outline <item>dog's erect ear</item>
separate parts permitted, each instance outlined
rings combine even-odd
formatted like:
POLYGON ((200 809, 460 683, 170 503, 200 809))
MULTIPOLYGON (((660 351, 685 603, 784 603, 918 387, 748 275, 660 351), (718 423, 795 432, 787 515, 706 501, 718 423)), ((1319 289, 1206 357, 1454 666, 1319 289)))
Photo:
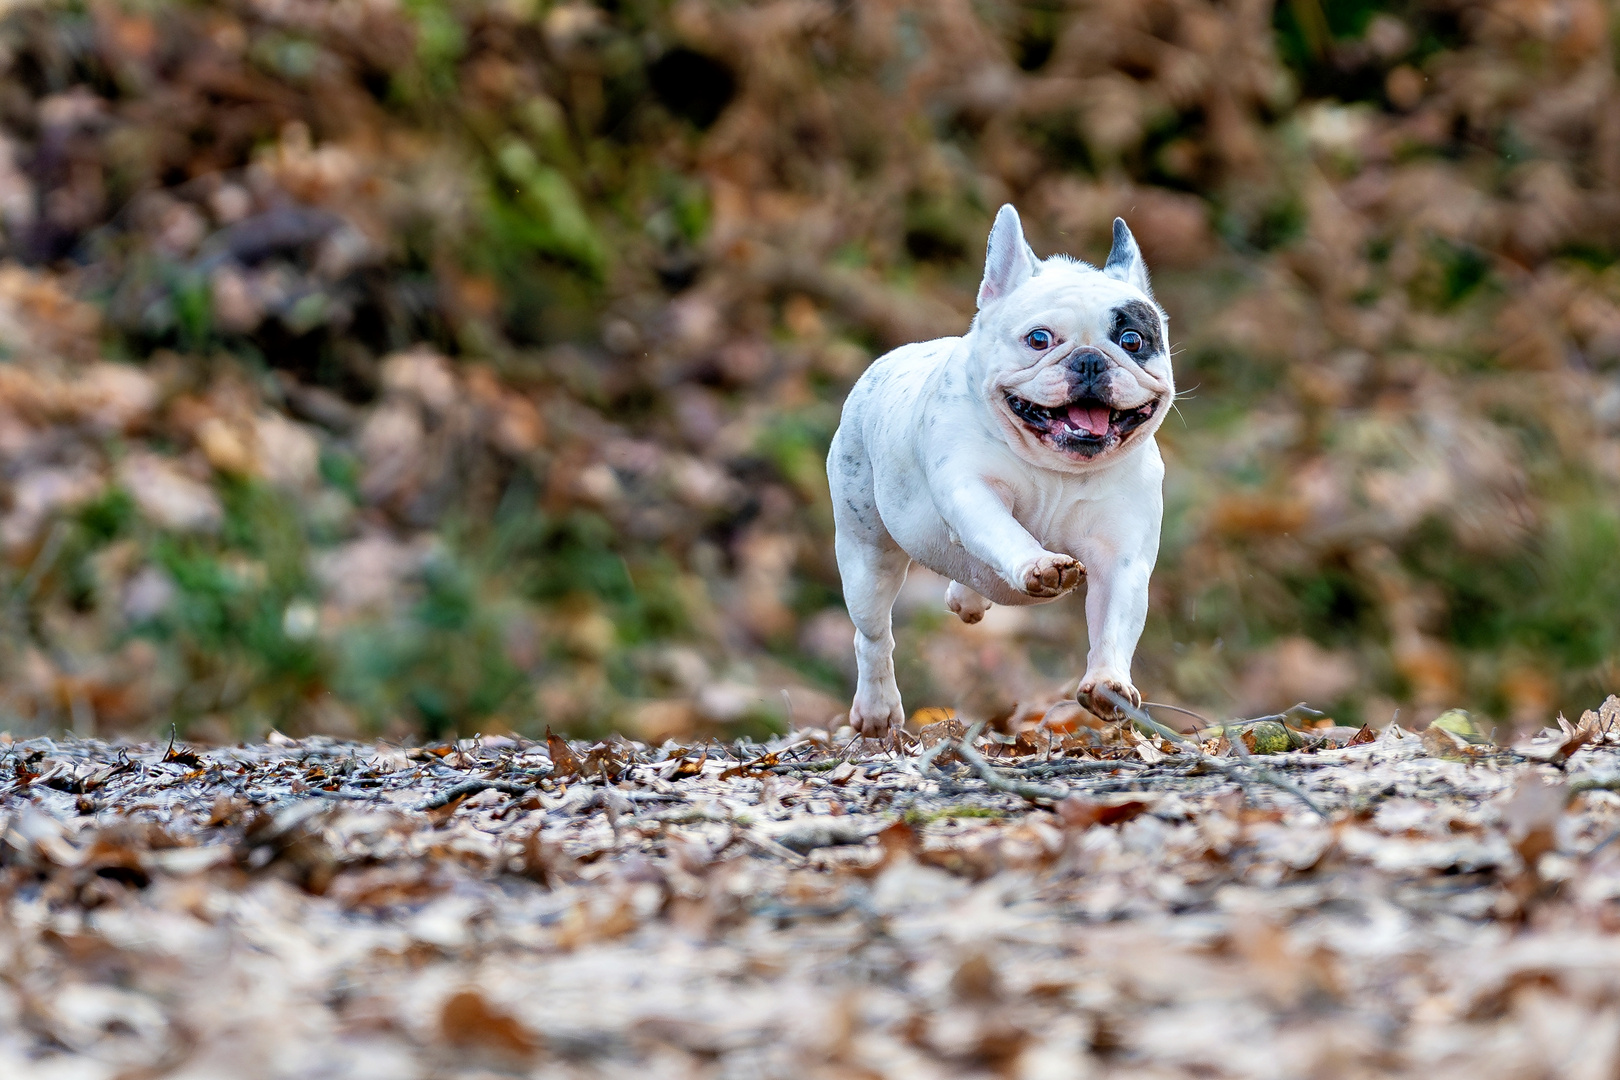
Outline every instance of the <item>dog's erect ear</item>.
POLYGON ((1136 241, 1123 219, 1116 217, 1113 224, 1113 238, 1111 250, 1102 273, 1138 288, 1147 295, 1152 296, 1146 265, 1136 241))
POLYGON ((1004 204, 999 211, 989 235, 985 272, 978 292, 977 305, 981 310, 993 300, 1006 296, 1025 282, 1034 274, 1038 260, 1024 238, 1019 216, 1011 204, 1004 204))

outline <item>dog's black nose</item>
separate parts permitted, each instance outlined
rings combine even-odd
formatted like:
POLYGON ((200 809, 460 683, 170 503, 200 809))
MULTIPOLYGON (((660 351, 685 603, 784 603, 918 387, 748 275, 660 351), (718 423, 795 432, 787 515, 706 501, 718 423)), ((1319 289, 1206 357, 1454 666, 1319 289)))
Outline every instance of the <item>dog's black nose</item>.
POLYGON ((1076 396, 1088 396, 1086 392, 1103 379, 1108 369, 1108 362, 1106 357, 1101 351, 1091 347, 1083 347, 1074 351, 1064 362, 1069 372, 1069 382, 1076 396))

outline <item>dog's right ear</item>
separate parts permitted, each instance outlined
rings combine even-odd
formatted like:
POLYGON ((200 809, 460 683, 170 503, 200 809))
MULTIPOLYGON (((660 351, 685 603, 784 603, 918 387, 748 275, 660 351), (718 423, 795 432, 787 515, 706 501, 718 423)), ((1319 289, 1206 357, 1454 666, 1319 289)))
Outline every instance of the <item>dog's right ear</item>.
POLYGON ((1116 216, 1113 223, 1113 240, 1111 250, 1102 272, 1106 275, 1134 286, 1150 297, 1152 292, 1145 263, 1136 240, 1123 219, 1116 216))
POLYGON ((1019 216, 1011 204, 1004 204, 999 211, 989 235, 985 272, 978 292, 977 305, 981 310, 991 301, 1006 296, 1034 275, 1037 259, 1024 237, 1019 216))

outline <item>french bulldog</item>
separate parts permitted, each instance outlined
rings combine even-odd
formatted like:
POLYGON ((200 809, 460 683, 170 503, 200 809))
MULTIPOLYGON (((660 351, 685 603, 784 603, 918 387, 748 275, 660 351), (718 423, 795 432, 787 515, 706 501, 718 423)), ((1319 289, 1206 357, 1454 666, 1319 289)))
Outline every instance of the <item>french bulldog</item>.
POLYGON ((1016 209, 1004 204, 993 223, 975 317, 966 335, 905 345, 875 360, 851 390, 830 448, 827 467, 834 507, 837 557, 848 611, 856 627, 858 681, 848 720, 857 734, 884 738, 906 719, 893 666, 892 608, 913 560, 950 579, 945 605, 966 623, 979 622, 992 604, 1027 605, 1051 602, 1085 583, 1089 652, 1076 697, 1103 720, 1122 715, 1109 692, 1140 706, 1130 666, 1147 614, 1149 577, 1156 561, 1161 531, 1163 464, 1154 436, 1175 396, 1166 315, 1154 299, 1140 249, 1122 218, 1114 221, 1111 253, 1101 269, 1061 254, 1040 260, 1026 241, 1016 209))

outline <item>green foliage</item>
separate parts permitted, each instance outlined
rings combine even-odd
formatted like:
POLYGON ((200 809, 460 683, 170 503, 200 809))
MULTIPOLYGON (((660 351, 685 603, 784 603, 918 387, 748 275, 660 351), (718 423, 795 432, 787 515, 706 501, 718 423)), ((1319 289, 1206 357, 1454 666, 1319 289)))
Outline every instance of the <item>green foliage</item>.
POLYGON ((660 185, 680 237, 690 244, 699 244, 708 232, 712 211, 708 190, 702 183, 667 171, 660 177, 660 185))
POLYGON ((320 46, 310 40, 289 35, 270 34, 256 40, 250 53, 254 60, 269 72, 297 83, 306 82, 314 74, 322 52, 320 46))
POLYGON ((779 475, 797 488, 806 498, 824 506, 829 502, 825 463, 832 436, 837 427, 839 414, 835 405, 819 404, 793 412, 779 413, 761 432, 756 450, 774 466, 779 475))
POLYGON ((1324 61, 1325 55, 1335 41, 1360 38, 1376 14, 1393 6, 1385 0, 1285 0, 1274 7, 1274 16, 1279 52, 1286 63, 1298 71, 1309 72, 1324 61))
POLYGON ((561 170, 543 163, 528 144, 511 137, 499 145, 494 158, 500 181, 491 208, 491 232, 508 238, 506 242, 567 261, 596 279, 602 275, 607 263, 607 252, 574 188, 561 170))
POLYGON ((359 501, 360 464, 353 454, 328 447, 322 447, 318 461, 318 471, 323 482, 343 493, 355 502, 359 501))
POLYGON ((1437 238, 1430 244, 1430 262, 1414 282, 1413 291, 1416 299, 1440 310, 1447 310, 1463 302, 1490 281, 1491 268, 1488 259, 1474 247, 1437 238))
POLYGON ((1381 101, 1385 70, 1399 60, 1417 64, 1443 50, 1456 48, 1465 41, 1461 14, 1454 6, 1399 0, 1281 0, 1272 8, 1278 55, 1299 80, 1305 92, 1312 96, 1330 96, 1346 101, 1381 101), (1402 56, 1366 57, 1343 46, 1361 42, 1379 15, 1398 17, 1411 38, 1402 56))
POLYGON ((77 514, 78 522, 91 546, 100 546, 120 537, 131 529, 137 517, 136 507, 128 492, 120 487, 112 486, 98 497, 80 508, 77 514))
POLYGON ((201 275, 183 272, 176 275, 171 294, 179 341, 183 349, 198 351, 206 347, 213 327, 212 298, 207 281, 201 275))
POLYGON ((1097 172, 1097 165, 1092 152, 1084 137, 1079 114, 1074 109, 1062 109, 1037 114, 1026 121, 1026 129, 1033 142, 1040 147, 1055 166, 1093 175, 1097 172))
POLYGON ((1612 509, 1578 503, 1557 511, 1544 532, 1521 550, 1488 559, 1460 550, 1442 528, 1433 525, 1408 554, 1413 566, 1444 589, 1450 615, 1449 636, 1466 649, 1500 652, 1517 645, 1552 655, 1563 667, 1577 671, 1589 669, 1620 649, 1620 622, 1613 614, 1620 609, 1620 517, 1612 509))
POLYGON ((150 556, 176 586, 172 604, 139 632, 174 645, 182 657, 190 686, 181 694, 180 717, 223 708, 246 707, 275 723, 286 723, 304 700, 321 686, 330 664, 318 639, 299 631, 289 613, 295 603, 308 605, 315 589, 307 574, 296 507, 285 497, 253 482, 237 481, 226 486, 226 520, 218 542, 199 537, 158 536, 151 541, 150 556))
POLYGON ((600 516, 585 510, 553 518, 538 514, 515 516, 501 522, 497 537, 497 551, 526 594, 538 600, 555 600, 576 591, 585 591, 609 603, 629 603, 634 591, 629 571, 622 555, 615 550, 617 537, 612 526, 600 516))
POLYGON ((1234 202, 1219 208, 1216 217, 1217 228, 1230 246, 1242 250, 1270 251, 1288 246, 1302 235, 1306 222, 1305 208, 1297 193, 1290 189, 1274 193, 1257 203, 1251 204, 1254 193, 1245 193, 1244 202, 1234 202))
POLYGON ((677 589, 678 568, 665 556, 651 555, 633 566, 619 550, 622 542, 611 525, 597 514, 578 511, 555 518, 536 513, 514 513, 499 519, 489 549, 488 561, 525 596, 539 602, 559 602, 582 594, 604 605, 617 629, 620 644, 630 646, 652 640, 678 638, 691 631, 688 611, 677 589))
POLYGON ((461 19, 446 0, 405 0, 404 7, 414 23, 417 70, 397 73, 393 85, 394 93, 404 101, 412 102, 427 98, 448 98, 456 92, 456 64, 466 49, 466 35, 461 19))
POLYGON ((1349 566, 1342 563, 1332 563, 1315 568, 1315 573, 1285 576, 1284 580, 1297 601, 1297 607, 1284 624, 1297 626, 1322 644, 1352 645, 1368 638, 1377 639, 1381 632, 1376 598, 1369 595, 1367 585, 1349 566))
POLYGON ((521 713, 525 706, 515 700, 528 682, 506 653, 502 604, 487 599, 477 590, 481 583, 465 563, 448 559, 433 561, 422 575, 420 596, 403 619, 361 627, 336 642, 337 666, 333 682, 340 695, 358 704, 377 723, 402 713, 416 717, 426 732, 434 737, 475 729, 488 718, 515 705, 521 713))
POLYGON ((961 261, 976 247, 976 236, 969 236, 969 224, 982 214, 982 208, 966 203, 963 199, 933 197, 918 191, 907 200, 904 243, 911 256, 919 261, 931 261, 949 264, 961 261))

